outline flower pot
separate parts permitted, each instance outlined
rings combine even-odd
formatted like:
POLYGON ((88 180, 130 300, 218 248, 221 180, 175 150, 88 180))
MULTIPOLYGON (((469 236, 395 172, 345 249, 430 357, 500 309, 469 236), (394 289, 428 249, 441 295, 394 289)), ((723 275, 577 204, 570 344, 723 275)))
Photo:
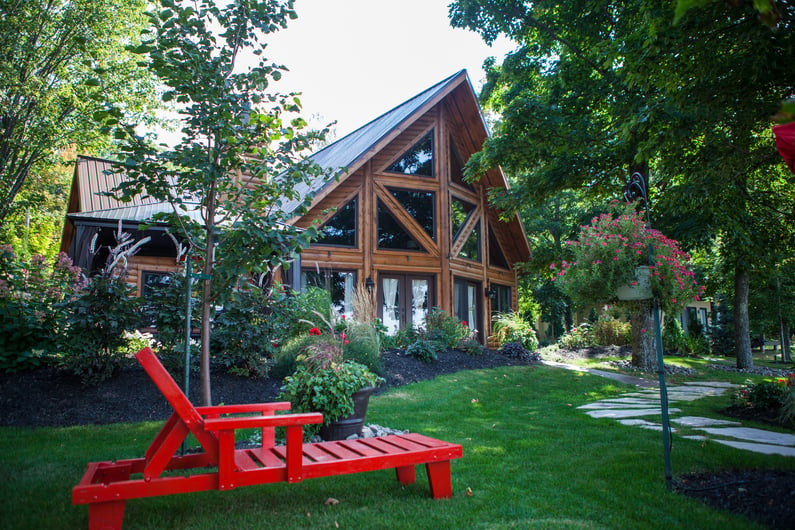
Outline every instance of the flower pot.
POLYGON ((632 300, 643 300, 652 298, 651 284, 650 280, 651 272, 649 266, 638 266, 635 270, 636 285, 625 285, 618 287, 616 293, 619 300, 631 301, 632 300))
POLYGON ((352 396, 354 403, 354 413, 348 417, 339 419, 328 424, 324 424, 320 429, 319 434, 322 439, 327 441, 336 440, 342 440, 346 439, 352 435, 360 435, 363 427, 370 396, 374 391, 376 387, 368 387, 355 392, 352 396))

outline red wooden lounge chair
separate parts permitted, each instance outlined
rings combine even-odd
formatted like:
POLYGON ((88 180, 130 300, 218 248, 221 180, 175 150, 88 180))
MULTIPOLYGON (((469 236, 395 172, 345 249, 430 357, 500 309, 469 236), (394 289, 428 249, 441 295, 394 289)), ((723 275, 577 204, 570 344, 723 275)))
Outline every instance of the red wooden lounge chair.
POLYGON ((243 486, 285 481, 290 483, 312 478, 394 468, 400 484, 412 484, 415 479, 415 464, 425 464, 432 495, 436 499, 452 497, 450 460, 462 456, 462 446, 416 434, 394 435, 375 438, 303 444, 303 425, 323 423, 322 415, 318 413, 294 414, 275 414, 290 409, 289 402, 203 407, 194 407, 149 348, 144 348, 135 356, 173 408, 173 412, 150 445, 143 458, 89 463, 81 481, 73 489, 73 504, 89 504, 89 528, 121 528, 126 500, 130 499, 218 489, 227 490, 243 486), (262 447, 235 450, 235 430, 262 428, 262 447), (204 452, 179 456, 175 453, 190 432, 200 444, 204 452), (275 447, 274 436, 275 427, 286 427, 286 445, 275 447), (168 470, 181 470, 179 475, 162 475, 168 470))

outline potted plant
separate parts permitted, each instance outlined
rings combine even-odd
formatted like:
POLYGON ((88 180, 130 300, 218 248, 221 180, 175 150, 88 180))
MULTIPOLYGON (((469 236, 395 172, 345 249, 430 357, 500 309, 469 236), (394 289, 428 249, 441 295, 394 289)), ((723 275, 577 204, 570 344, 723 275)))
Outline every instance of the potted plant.
POLYGON ((369 399, 376 386, 382 379, 371 371, 363 364, 343 358, 343 349, 348 340, 344 332, 336 333, 334 326, 330 325, 324 334, 316 326, 310 329, 309 334, 317 336, 317 340, 308 345, 305 350, 297 359, 298 365, 294 373, 286 377, 280 398, 291 402, 293 409, 299 412, 321 412, 325 418, 320 430, 321 437, 326 440, 340 440, 361 432, 369 399))

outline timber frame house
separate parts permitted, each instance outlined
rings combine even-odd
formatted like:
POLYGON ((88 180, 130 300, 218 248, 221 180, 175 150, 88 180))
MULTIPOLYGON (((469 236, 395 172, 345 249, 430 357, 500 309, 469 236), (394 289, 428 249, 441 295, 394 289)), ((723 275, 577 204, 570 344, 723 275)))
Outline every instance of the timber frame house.
MULTIPOLYGON (((507 182, 499 167, 486 172, 477 182, 466 182, 463 177, 464 164, 482 145, 489 133, 465 70, 445 79, 351 133, 314 153, 311 158, 326 169, 338 169, 335 178, 319 179, 297 192, 314 198, 308 212, 289 221, 298 228, 320 223, 323 235, 295 260, 290 270, 277 272, 277 279, 297 290, 312 285, 328 288, 339 312, 351 314, 354 289, 374 289, 377 299, 377 313, 390 332, 409 326, 422 327, 427 311, 437 306, 465 322, 485 344, 492 330, 492 315, 517 309, 517 273, 513 265, 530 260, 528 239, 517 215, 506 220, 486 202, 489 189, 506 189, 507 182)), ((89 270, 96 268, 85 248, 95 232, 107 242, 120 219, 129 231, 169 205, 141 202, 122 204, 96 194, 113 188, 119 175, 108 175, 111 162, 79 156, 75 172, 62 245, 76 263, 89 270)), ((131 260, 131 281, 142 296, 176 266, 173 247, 160 230, 152 242, 131 260)), ((297 202, 283 205, 288 212, 297 207, 297 202)))

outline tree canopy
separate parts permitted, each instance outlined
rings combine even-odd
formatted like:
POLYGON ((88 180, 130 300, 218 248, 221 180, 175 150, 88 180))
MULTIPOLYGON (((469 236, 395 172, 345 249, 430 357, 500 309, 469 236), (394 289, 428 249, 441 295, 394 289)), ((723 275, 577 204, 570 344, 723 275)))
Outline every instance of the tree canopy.
MULTIPOLYGON (((519 47, 499 65, 492 63, 481 100, 503 116, 493 136, 467 165, 471 176, 499 163, 517 182, 512 199, 537 203, 562 190, 577 189, 593 197, 617 197, 628 175, 639 170, 651 184, 653 224, 691 248, 706 248, 717 242, 722 256, 731 258, 735 277, 735 312, 747 306, 748 264, 776 241, 791 240, 795 217, 795 191, 774 146, 770 123, 782 100, 792 95, 795 73, 788 58, 795 56, 795 6, 777 1, 780 17, 773 28, 758 21, 758 13, 749 2, 733 6, 715 2, 689 9, 674 26, 672 5, 668 2, 582 3, 459 0, 451 4, 452 25, 478 31, 488 42, 503 33, 514 39, 519 47)), ((738 363, 750 361, 750 346, 738 344, 738 363)), ((741 335, 747 335, 747 315, 735 315, 741 335)))
POLYGON ((135 41, 142 22, 144 0, 0 0, 0 154, 0 223, 4 222, 29 173, 42 170, 57 161, 56 155, 71 144, 78 144, 84 152, 108 143, 109 136, 102 133, 92 120, 92 114, 110 101, 141 122, 152 121, 155 84, 148 72, 137 65, 135 56, 125 51, 125 45, 135 41))

